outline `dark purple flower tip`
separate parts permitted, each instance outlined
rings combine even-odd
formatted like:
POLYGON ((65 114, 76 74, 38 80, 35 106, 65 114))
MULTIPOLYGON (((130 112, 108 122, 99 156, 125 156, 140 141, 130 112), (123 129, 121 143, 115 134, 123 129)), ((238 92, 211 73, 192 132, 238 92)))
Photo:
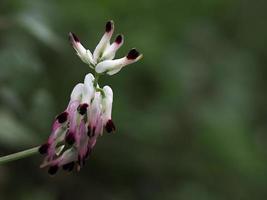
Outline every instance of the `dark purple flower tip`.
POLYGON ((69 39, 72 43, 73 39, 75 42, 80 42, 79 38, 73 33, 71 31, 69 34, 69 39))
POLYGON ((57 165, 53 165, 55 166, 51 166, 48 170, 48 173, 51 175, 57 174, 56 173, 58 170, 58 166, 57 165))
POLYGON ((75 142, 75 137, 73 132, 69 132, 66 136, 65 139, 66 143, 70 145, 73 145, 75 142))
POLYGON ((133 49, 132 49, 128 52, 127 59, 132 60, 136 59, 140 54, 134 47, 133 49))
POLYGON ((80 112, 78 113, 82 115, 86 114, 88 106, 88 104, 84 103, 85 104, 80 104, 77 109, 77 111, 80 112))
POLYGON ((43 154, 41 155, 46 154, 47 154, 48 150, 50 146, 50 144, 48 143, 44 143, 46 144, 41 145, 38 150, 40 154, 43 154))
POLYGON ((114 130, 115 132, 115 128, 116 129, 114 124, 112 120, 110 120, 112 119, 108 120, 105 126, 106 131, 109 133, 113 132, 114 130))
POLYGON ((122 42, 123 38, 123 36, 122 35, 118 35, 115 40, 116 43, 119 44, 122 42))
POLYGON ((59 123, 63 123, 67 121, 68 117, 68 112, 64 111, 66 112, 63 112, 56 117, 56 119, 57 119, 59 123))
POLYGON ((106 24, 105 30, 108 34, 113 28, 113 21, 108 21, 106 24))
POLYGON ((72 171, 74 169, 75 163, 76 162, 71 162, 69 163, 68 163, 62 166, 63 170, 70 171, 72 171))

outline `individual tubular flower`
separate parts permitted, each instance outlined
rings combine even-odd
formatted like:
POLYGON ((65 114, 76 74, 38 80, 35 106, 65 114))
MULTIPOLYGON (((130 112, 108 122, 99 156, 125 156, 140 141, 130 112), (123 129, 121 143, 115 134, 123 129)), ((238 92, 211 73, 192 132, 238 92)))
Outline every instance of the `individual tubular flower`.
POLYGON ((110 45, 110 40, 113 34, 114 30, 114 23, 113 21, 109 21, 106 23, 105 32, 100 41, 96 47, 93 54, 94 61, 97 63, 99 62, 104 52, 110 45))
POLYGON ((78 56, 80 57, 82 61, 86 63, 98 73, 100 74, 105 73, 109 75, 113 75, 120 71, 124 66, 131 64, 141 59, 142 55, 135 49, 130 50, 127 56, 122 58, 113 60, 117 51, 124 43, 124 39, 123 35, 117 35, 114 42, 110 45, 110 41, 114 31, 114 25, 113 21, 107 21, 105 28, 105 32, 100 41, 94 50, 93 54, 88 50, 87 50, 81 45, 80 41, 76 35, 72 33, 69 34, 70 40, 73 47, 76 51, 78 56))
POLYGON ((112 110, 113 96, 113 92, 111 88, 112 87, 106 86, 103 87, 104 95, 105 95, 102 101, 103 109, 103 123, 106 130, 109 133, 113 131, 115 131, 115 126, 112 120, 111 116, 112 110))
POLYGON ((113 75, 120 71, 124 66, 134 63, 141 59, 142 57, 136 49, 133 49, 129 51, 128 55, 122 58, 113 60, 106 60, 97 64, 95 69, 97 73, 106 73, 109 75, 113 75))
POLYGON ((69 35, 69 39, 71 43, 77 54, 84 63, 89 64, 90 67, 92 66, 90 64, 95 64, 94 60, 93 59, 92 52, 91 54, 90 50, 85 49, 82 44, 81 44, 79 39, 75 34, 70 32, 69 35))

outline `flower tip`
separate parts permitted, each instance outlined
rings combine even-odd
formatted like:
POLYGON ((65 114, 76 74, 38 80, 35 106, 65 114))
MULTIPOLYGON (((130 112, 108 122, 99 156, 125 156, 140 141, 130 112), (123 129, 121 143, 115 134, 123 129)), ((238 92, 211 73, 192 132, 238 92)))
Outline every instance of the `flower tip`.
POLYGON ((82 103, 84 104, 80 104, 77 109, 77 111, 78 111, 80 115, 82 115, 86 114, 88 106, 88 104, 86 103, 82 103))
POLYGON ((67 144, 72 145, 75 143, 75 138, 74 133, 70 132, 66 135, 65 140, 67 144))
POLYGON ((122 36, 121 34, 117 36, 115 40, 115 43, 119 44, 118 45, 122 43, 123 41, 123 34, 122 36))
POLYGON ((57 174, 56 173, 58 170, 58 166, 57 165, 53 165, 55 166, 51 166, 48 170, 48 173, 51 175, 57 174))
POLYGON ((58 121, 58 122, 62 124, 63 123, 67 121, 68 117, 68 111, 67 113, 66 111, 62 113, 57 116, 56 118, 58 121))
POLYGON ((139 55, 141 54, 134 48, 132 49, 128 52, 127 59, 132 60, 134 60, 140 56, 141 56, 143 55, 139 55))
POLYGON ((76 42, 80 42, 79 38, 73 33, 71 31, 69 34, 69 38, 71 42, 75 41, 76 42))
POLYGON ((114 27, 114 22, 111 20, 107 22, 106 25, 105 30, 107 33, 111 32, 114 27))
POLYGON ((114 132, 116 130, 115 125, 111 119, 107 121, 105 128, 108 133, 114 132))
POLYGON ((48 143, 44 143, 46 144, 41 145, 38 150, 40 154, 45 155, 43 154, 47 154, 48 150, 50 145, 48 143))

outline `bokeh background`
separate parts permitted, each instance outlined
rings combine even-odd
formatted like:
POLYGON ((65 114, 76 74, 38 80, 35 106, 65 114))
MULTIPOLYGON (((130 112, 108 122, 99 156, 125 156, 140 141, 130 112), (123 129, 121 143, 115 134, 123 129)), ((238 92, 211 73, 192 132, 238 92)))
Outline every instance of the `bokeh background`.
POLYGON ((57 0, 0 0, 0 156, 41 144, 48 137, 53 117, 67 106, 71 90, 76 83, 81 81, 90 70, 75 54, 68 41, 68 31, 77 33, 85 46, 93 50, 103 33, 105 22, 112 18, 115 22, 115 33, 124 33, 126 41, 116 57, 124 56, 130 48, 136 47, 145 55, 141 61, 125 68, 119 74, 109 77, 101 77, 100 85, 110 84, 114 91, 113 117, 117 127, 116 134, 106 134, 99 139, 91 158, 80 172, 68 174, 60 171, 54 178, 38 167, 42 159, 39 155, 0 166, 0 200, 68 200, 72 199, 147 200, 232 200, 267 199, 267 81, 266 76, 267 50, 266 1, 226 0, 180 0, 139 0, 133 1, 83 0, 69 1, 57 0))

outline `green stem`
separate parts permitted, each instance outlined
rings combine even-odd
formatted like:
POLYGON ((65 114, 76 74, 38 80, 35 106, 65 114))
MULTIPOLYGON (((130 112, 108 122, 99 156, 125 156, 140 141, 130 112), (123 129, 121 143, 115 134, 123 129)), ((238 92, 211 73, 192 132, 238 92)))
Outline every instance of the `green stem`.
POLYGON ((28 157, 34 155, 38 153, 39 146, 38 146, 36 147, 35 147, 22 151, 8 155, 0 157, 0 165, 13 161, 28 157))
POLYGON ((96 73, 95 72, 95 77, 94 84, 93 84, 95 88, 97 88, 98 80, 100 75, 96 73))

